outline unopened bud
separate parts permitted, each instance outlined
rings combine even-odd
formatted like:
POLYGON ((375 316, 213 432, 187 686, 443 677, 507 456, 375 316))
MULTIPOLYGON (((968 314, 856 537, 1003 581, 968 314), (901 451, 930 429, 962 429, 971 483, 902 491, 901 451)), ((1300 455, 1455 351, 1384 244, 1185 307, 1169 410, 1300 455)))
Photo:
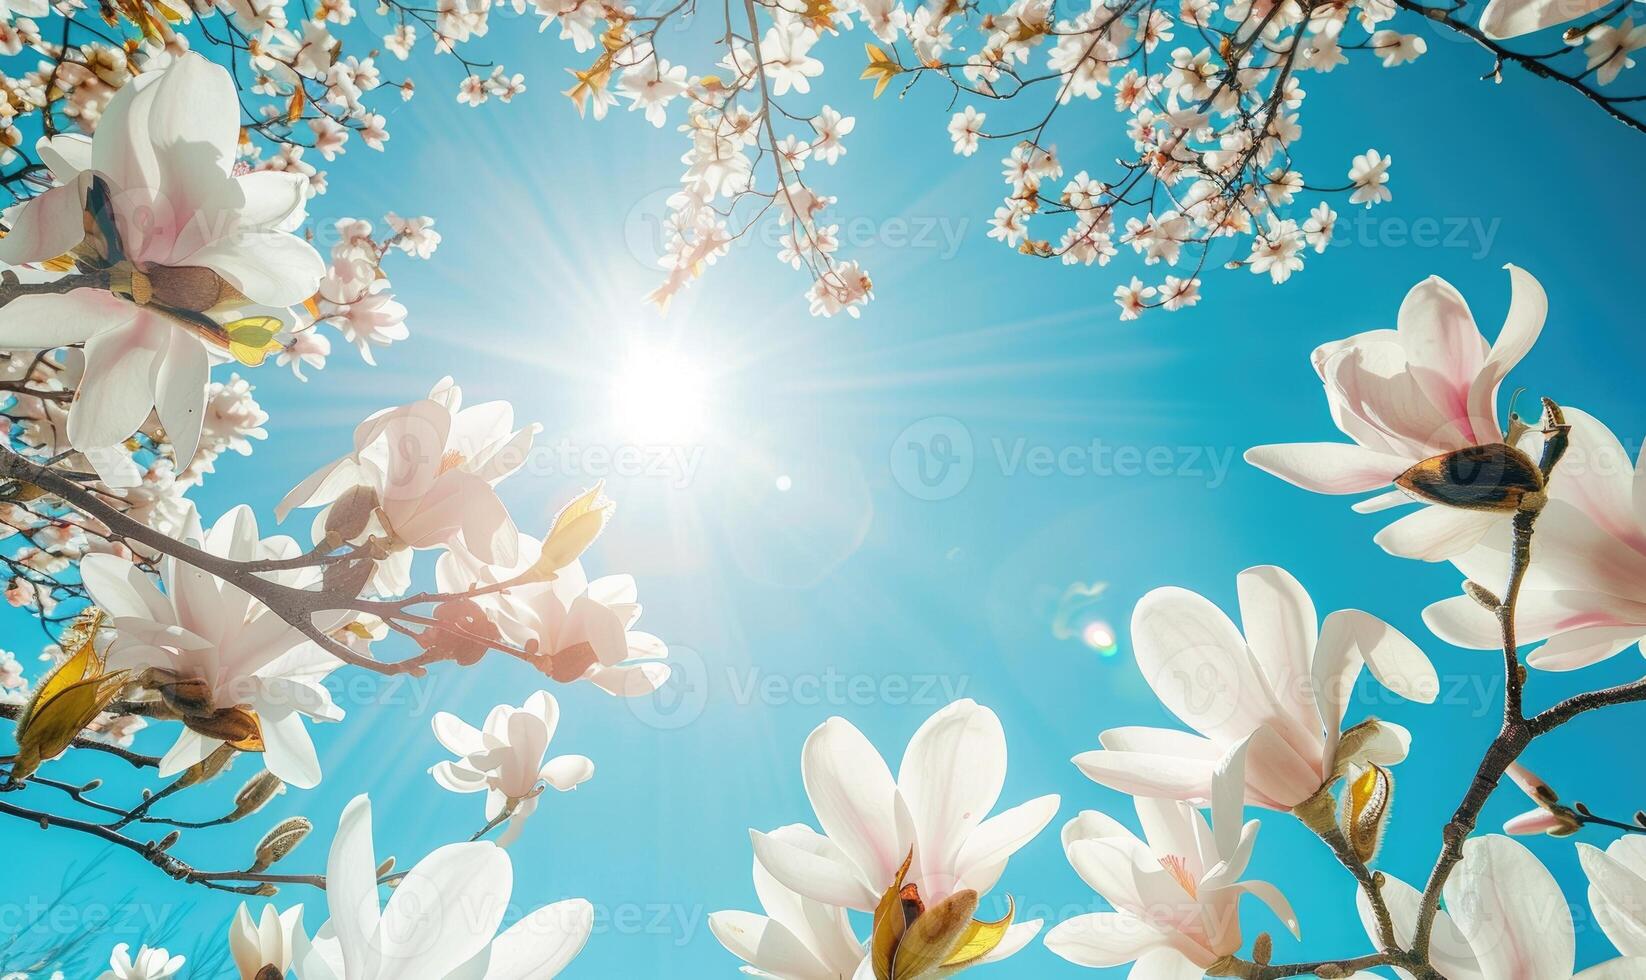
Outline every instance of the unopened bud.
POLYGON ((227 820, 238 820, 257 812, 266 805, 277 795, 284 792, 286 786, 280 779, 267 770, 263 770, 248 780, 236 794, 234 811, 227 820))
POLYGON ((1343 801, 1340 822, 1343 831, 1356 855, 1362 863, 1371 863, 1380 845, 1392 802, 1395 782, 1387 769, 1370 763, 1365 769, 1351 778, 1343 801))
POLYGON ((1501 606, 1501 602, 1495 594, 1477 583, 1471 580, 1465 582, 1463 586, 1464 592, 1476 602, 1490 612, 1497 613, 1501 606))
POLYGON ((351 541, 365 531, 381 502, 375 488, 362 485, 345 490, 327 512, 323 533, 329 536, 334 535, 338 541, 351 541))
POLYGON ((248 870, 258 872, 265 870, 286 857, 296 848, 312 829, 312 823, 304 817, 296 816, 281 822, 266 833, 256 846, 253 863, 248 870))
POLYGON ((1273 940, 1269 933, 1265 932, 1259 934, 1255 941, 1252 949, 1251 958, 1257 965, 1267 966, 1271 961, 1273 949, 1273 940))

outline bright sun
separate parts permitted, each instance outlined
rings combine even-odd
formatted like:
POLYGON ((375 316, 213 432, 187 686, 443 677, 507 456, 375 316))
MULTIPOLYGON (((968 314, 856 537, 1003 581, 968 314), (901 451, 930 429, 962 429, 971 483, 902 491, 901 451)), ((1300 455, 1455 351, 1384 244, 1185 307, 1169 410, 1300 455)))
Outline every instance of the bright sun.
POLYGON ((630 351, 616 372, 611 391, 614 421, 623 437, 643 442, 678 442, 693 439, 701 435, 707 420, 708 385, 705 373, 689 357, 676 350, 652 347, 640 347, 630 351))

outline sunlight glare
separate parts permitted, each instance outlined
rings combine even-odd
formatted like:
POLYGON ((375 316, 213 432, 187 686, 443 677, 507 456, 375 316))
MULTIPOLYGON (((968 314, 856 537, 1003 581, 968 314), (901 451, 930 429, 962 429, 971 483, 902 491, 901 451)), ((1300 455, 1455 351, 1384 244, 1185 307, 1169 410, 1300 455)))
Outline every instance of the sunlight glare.
POLYGON ((613 417, 623 437, 643 442, 679 442, 694 439, 702 434, 707 418, 708 387, 705 374, 690 358, 675 350, 645 347, 631 351, 617 373, 612 385, 613 417))

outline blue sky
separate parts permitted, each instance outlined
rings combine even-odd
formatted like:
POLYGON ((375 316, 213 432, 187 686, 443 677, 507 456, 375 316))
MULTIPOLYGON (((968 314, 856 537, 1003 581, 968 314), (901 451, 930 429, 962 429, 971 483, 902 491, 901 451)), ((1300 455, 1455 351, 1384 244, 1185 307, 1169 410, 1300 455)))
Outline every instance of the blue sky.
MULTIPOLYGON (((1458 587, 1454 570, 1393 559, 1370 541, 1380 521, 1278 482, 1238 461, 1256 443, 1336 438, 1307 358, 1315 344, 1392 322, 1404 290, 1431 273, 1457 284, 1492 337, 1509 301, 1505 261, 1532 270, 1551 295, 1549 326, 1512 381, 1599 415, 1633 448, 1646 427, 1637 376, 1646 348, 1638 314, 1641 140, 1581 101, 1511 70, 1500 86, 1473 80, 1491 66, 1484 52, 1430 33, 1428 57, 1392 72, 1364 62, 1306 82, 1304 173, 1317 183, 1338 183, 1350 157, 1372 145, 1393 156, 1393 202, 1369 213, 1343 209, 1347 238, 1282 288, 1244 272, 1211 272, 1198 308, 1121 324, 1109 296, 1132 265, 1087 270, 1021 258, 983 236, 1000 188, 994 151, 965 161, 949 153, 942 92, 870 102, 854 73, 856 37, 824 43, 837 58, 816 97, 859 118, 839 166, 808 170, 859 224, 878 297, 860 320, 809 318, 801 280, 761 245, 735 248, 663 318, 638 301, 653 283, 651 230, 679 170, 680 137, 626 113, 582 126, 560 95, 564 44, 507 21, 484 44, 532 86, 513 106, 458 107, 450 61, 424 61, 418 100, 393 114, 387 156, 344 158, 314 218, 433 213, 446 240, 433 261, 389 266, 413 332, 369 370, 345 349, 306 387, 271 365, 254 375, 272 434, 251 459, 229 458, 197 499, 208 518, 243 500, 266 516, 289 485, 346 448, 349 430, 367 411, 416 398, 448 371, 474 400, 508 398, 555 452, 504 485, 520 524, 534 533, 624 445, 672 465, 666 475, 609 476, 618 517, 588 559, 591 571, 636 574, 647 628, 671 642, 681 666, 669 700, 626 705, 586 686, 554 689, 565 711, 555 749, 594 757, 598 775, 575 793, 548 799, 513 852, 517 910, 582 895, 602 911, 592 941, 567 976, 724 977, 738 965, 707 932, 709 911, 753 907, 747 830, 812 819, 797 765, 804 736, 831 714, 846 715, 894 761, 919 723, 951 696, 975 697, 1001 714, 1011 750, 1005 802, 1062 794, 1059 820, 1014 859, 1001 885, 1032 913, 1055 917, 1102 908, 1063 860, 1055 828, 1085 807, 1130 817, 1128 801, 1085 780, 1068 761, 1115 724, 1175 724, 1153 700, 1130 658, 1123 630, 1135 599, 1158 585, 1184 585, 1232 609, 1235 573, 1251 564, 1280 563, 1300 577, 1322 611, 1356 606, 1383 616, 1421 642, 1443 674, 1442 703, 1416 708, 1365 690, 1356 705, 1412 728, 1415 758, 1400 768, 1395 818, 1380 866, 1410 880, 1427 872, 1444 822, 1495 727, 1499 686, 1492 658, 1447 647, 1424 630, 1418 611, 1458 587), (612 420, 613 389, 636 346, 676 348, 702 367, 710 393, 703 428, 678 451, 612 420), (1051 634, 1056 598, 1073 582, 1110 583, 1092 611, 1123 631, 1112 658, 1051 634), (971 445, 970 476, 935 495, 909 479, 908 439, 936 434, 971 445), (1091 473, 1092 442, 1169 461, 1155 476, 1091 473), (1034 451, 1069 452, 1063 472, 1037 476, 1026 464, 1034 451)), ((542 680, 520 664, 494 662, 393 687, 340 673, 345 723, 316 730, 327 780, 314 792, 290 791, 243 829, 187 834, 178 850, 203 865, 233 864, 277 817, 306 813, 320 829, 285 869, 318 869, 338 812, 357 791, 373 796, 379 851, 408 862, 479 827, 479 799, 443 792, 424 771, 444 755, 428 726, 438 708, 478 721, 495 702, 520 703, 542 680)), ((171 920, 174 950, 222 932, 238 899, 172 884, 131 856, 11 824, 0 828, 16 891, 49 897, 66 863, 102 859, 109 896, 140 891, 121 922, 171 920)), ((1266 815, 1254 873, 1279 883, 1302 914, 1304 943, 1277 937, 1277 959, 1365 951, 1347 875, 1290 819, 1266 815)), ((1622 815, 1642 805, 1640 761, 1621 751, 1639 716, 1622 709, 1585 720, 1532 749, 1528 760, 1567 796, 1622 815)), ((1113 158, 1122 129, 1107 102, 1070 108, 1057 141, 1071 170, 1113 158)), ((1576 907, 1581 965, 1611 954, 1588 916, 1570 842, 1535 841, 1576 907)), ((1535 677, 1533 704, 1639 672, 1627 655, 1575 677, 1535 677)), ((1035 944, 993 976, 1089 976, 1035 944)), ((244 762, 195 808, 207 816, 253 767, 244 762)), ((1482 822, 1493 827, 1525 803, 1501 793, 1482 822)), ((109 778, 108 793, 136 792, 119 770, 66 763, 109 778)), ((307 902, 318 926, 319 894, 293 887, 276 903, 307 902)), ((1248 931, 1279 927, 1254 903, 1248 931)))

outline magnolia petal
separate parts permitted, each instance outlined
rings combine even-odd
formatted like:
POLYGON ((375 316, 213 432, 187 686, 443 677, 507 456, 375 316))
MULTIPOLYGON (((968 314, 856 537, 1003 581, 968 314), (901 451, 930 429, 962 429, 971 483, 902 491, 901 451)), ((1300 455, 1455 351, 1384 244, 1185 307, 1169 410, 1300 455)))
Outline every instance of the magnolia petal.
POLYGON ((1591 967, 1576 974, 1572 980, 1633 980, 1646 975, 1646 957, 1634 956, 1623 956, 1591 967))
POLYGON ((301 715, 287 706, 258 712, 264 747, 264 762, 269 771, 286 783, 299 789, 311 789, 320 783, 322 776, 321 767, 311 738, 301 715))
POLYGON ((1352 444, 1319 442, 1314 443, 1277 444, 1254 447, 1246 451, 1243 457, 1248 463, 1294 485, 1313 492, 1338 495, 1360 493, 1386 486, 1416 461, 1410 458, 1380 452, 1352 444))
POLYGON ((175 452, 178 468, 186 467, 196 454, 204 421, 210 363, 204 344, 182 329, 173 329, 165 354, 154 364, 153 393, 155 408, 175 452))
POLYGON ((1488 978, 1518 978, 1522 980, 1566 980, 1571 976, 1575 953, 1575 937, 1572 921, 1554 877, 1525 846, 1504 835, 1485 835, 1464 842, 1464 857, 1445 884, 1444 895, 1454 921, 1479 959, 1482 972, 1488 978))
POLYGON ((329 854, 326 868, 327 902, 331 917, 330 923, 336 939, 344 976, 367 976, 375 957, 371 941, 378 928, 381 916, 376 877, 377 862, 373 844, 370 800, 362 793, 344 808, 329 854))
POLYGON ((1119 912, 1100 912, 1076 916, 1052 927, 1046 934, 1045 945, 1052 952, 1070 962, 1089 968, 1114 967, 1135 961, 1151 951, 1168 945, 1168 938, 1148 923, 1130 914, 1119 912))
POLYGON ((1491 649, 1501 644, 1499 623, 1496 616, 1467 595, 1459 595, 1432 604, 1424 609, 1422 616, 1425 624, 1437 636, 1448 643, 1469 649, 1491 649))
POLYGON ((568 791, 593 777, 595 770, 594 762, 585 756, 577 755, 564 755, 550 759, 543 767, 540 773, 542 779, 557 791, 568 791))
POLYGON ((1207 799, 1210 794, 1215 761, 1138 752, 1099 750, 1079 754, 1072 761, 1088 779, 1129 795, 1191 801, 1207 799))
POLYGON ((970 879, 977 871, 999 866, 1038 835, 1056 815, 1060 802, 1058 795, 1047 795, 1004 811, 985 820, 975 828, 961 848, 956 861, 956 872, 965 887, 978 888, 970 879))
POLYGON ((1599 626, 1580 628, 1551 637, 1544 645, 1531 652, 1526 659, 1527 664, 1535 668, 1552 671, 1567 671, 1583 668, 1610 658, 1642 640, 1646 635, 1646 623, 1620 626, 1599 626))
POLYGON ((170 340, 171 326, 154 313, 141 312, 124 326, 97 334, 86 342, 86 371, 68 419, 68 437, 76 447, 109 447, 123 442, 145 422, 154 404, 154 371, 170 340))
POLYGON ((1317 615, 1313 602, 1298 580, 1284 569, 1274 566, 1257 566, 1243 571, 1236 577, 1242 630, 1254 655, 1264 670, 1283 709, 1306 730, 1313 731, 1316 719, 1312 698, 1308 697, 1311 658, 1318 638, 1317 615))
POLYGON ((819 853, 773 835, 751 831, 751 839, 756 859, 778 882, 796 893, 824 904, 869 911, 877 904, 879 896, 862 882, 855 866, 836 846, 831 853, 819 853))
POLYGON ((0 346, 7 350, 35 350, 50 349, 83 342, 105 331, 117 330, 130 324, 139 313, 136 307, 106 291, 86 288, 62 294, 19 295, 0 307, 0 346))
POLYGON ((506 910, 506 898, 512 890, 512 865, 504 850, 489 842, 466 842, 441 846, 422 859, 399 881, 382 912, 382 918, 374 937, 379 967, 375 976, 386 978, 442 978, 489 946, 506 910), (445 914, 431 914, 431 910, 440 910, 445 914))
POLYGON ((552 980, 582 951, 592 931, 594 914, 593 906, 585 899, 570 899, 539 908, 513 924, 492 942, 490 959, 484 980, 552 980))
POLYGON ((766 916, 740 911, 719 911, 709 916, 710 930, 727 950, 763 975, 801 980, 834 980, 838 975, 827 969, 814 953, 782 923, 766 916))
POLYGON ((1577 846, 1580 863, 1589 883, 1589 902, 1603 931, 1615 947, 1626 956, 1646 956, 1646 879, 1617 860, 1610 853, 1580 842, 1577 846))
POLYGON ((1003 728, 994 712, 967 698, 945 706, 925 721, 912 737, 900 765, 897 783, 899 794, 906 803, 916 831, 919 874, 914 878, 941 895, 954 886, 955 861, 962 845, 999 799, 1007 768, 1007 752, 1003 728))
POLYGON ((325 265, 317 251, 304 240, 283 231, 243 229, 234 234, 208 242, 184 258, 177 261, 176 265, 204 267, 212 270, 255 304, 273 307, 286 307, 299 304, 315 294, 325 273, 325 265))
POLYGON ((77 181, 51 188, 9 210, 10 230, 0 241, 0 261, 11 266, 45 261, 61 256, 80 245, 85 236, 84 211, 85 180, 77 181))
POLYGON ((1508 39, 1531 33, 1575 19, 1606 6, 1605 0, 1490 0, 1480 19, 1480 29, 1487 37, 1498 40, 1508 39))
POLYGON ((823 832, 846 853, 867 881, 890 881, 913 842, 897 838, 894 801, 898 789, 882 757, 859 730, 842 718, 833 717, 813 731, 806 741, 802 753, 802 780, 823 832))
MULTIPOLYGON (((1543 328, 1548 308, 1547 297, 1539 282, 1525 270, 1508 263, 1504 268, 1509 272, 1511 283, 1511 304, 1503 325, 1480 372, 1472 383, 1469 393, 1469 414, 1479 444, 1503 439, 1497 408, 1498 389, 1508 374, 1529 352, 1543 328)), ((1603 0, 1550 0, 1544 14, 1552 7, 1563 8, 1569 18, 1603 6, 1603 0), (1575 9, 1593 3, 1585 10, 1575 9)), ((1533 5, 1542 6, 1542 0, 1531 0, 1533 5)), ((1502 0, 1494 0, 1487 12, 1495 5, 1502 0)), ((1487 18, 1483 14, 1483 29, 1487 18)))
POLYGON ((1374 542, 1392 555, 1434 562, 1443 561, 1465 553, 1481 541, 1504 516, 1499 513, 1475 511, 1436 505, 1422 507, 1386 526, 1374 536, 1374 542))

